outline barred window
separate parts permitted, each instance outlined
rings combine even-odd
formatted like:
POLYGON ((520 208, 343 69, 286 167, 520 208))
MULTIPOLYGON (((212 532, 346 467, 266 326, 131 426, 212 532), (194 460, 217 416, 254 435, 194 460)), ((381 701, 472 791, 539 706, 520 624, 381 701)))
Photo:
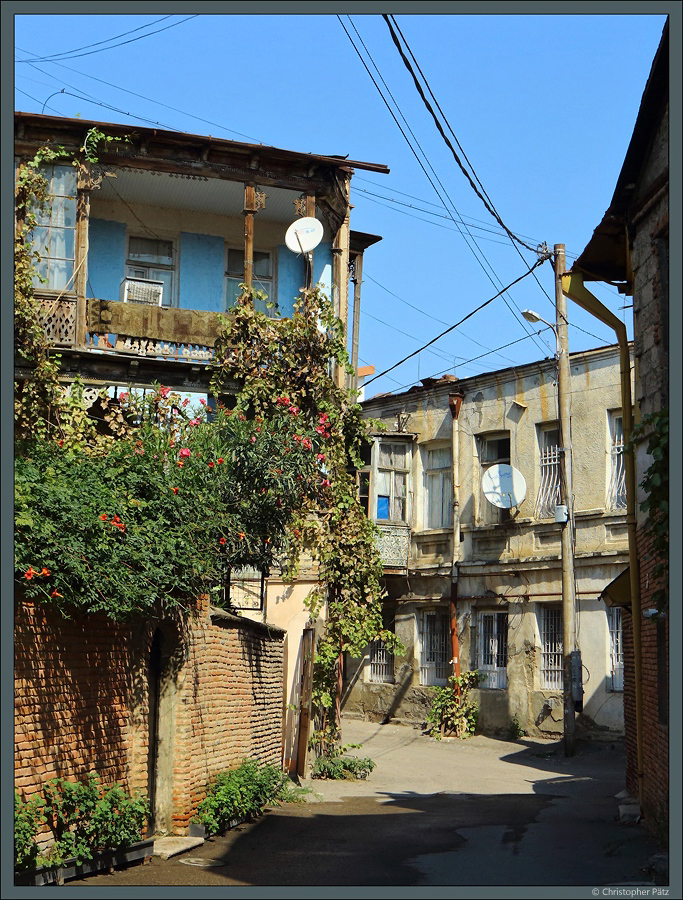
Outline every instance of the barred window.
POLYGON ((610 643, 610 687, 612 691, 622 692, 624 688, 624 667, 622 621, 622 609, 618 607, 609 607, 607 611, 610 643))
POLYGON ((610 453, 611 457, 610 474, 610 481, 608 491, 608 509, 626 509, 626 488, 624 450, 623 421, 621 412, 610 413, 609 419, 610 435, 610 453))
POLYGON ((541 647, 542 651, 541 664, 541 689, 561 690, 563 685, 563 630, 562 609, 558 607, 543 607, 541 611, 541 647))
POLYGON ((559 428, 556 424, 539 426, 538 433, 540 456, 539 488, 536 507, 536 517, 540 519, 554 517, 555 506, 561 504, 561 476, 562 454, 559 428))
POLYGON ((448 677, 451 673, 450 661, 451 657, 450 630, 450 618, 447 613, 434 610, 419 613, 420 665, 420 685, 445 685, 448 677))
POLYGON ((476 668, 487 677, 482 683, 481 687, 496 689, 506 689, 506 672, 508 647, 507 636, 508 617, 507 612, 480 612, 478 618, 477 663, 476 668))

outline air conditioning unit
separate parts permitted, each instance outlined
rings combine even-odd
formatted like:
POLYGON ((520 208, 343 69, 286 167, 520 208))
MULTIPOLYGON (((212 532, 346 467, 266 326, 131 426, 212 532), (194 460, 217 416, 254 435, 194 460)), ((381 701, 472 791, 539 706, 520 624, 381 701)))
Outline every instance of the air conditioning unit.
POLYGON ((158 281, 135 278, 126 278, 121 282, 120 291, 120 299, 122 302, 133 303, 151 306, 162 306, 163 292, 164 282, 158 281))

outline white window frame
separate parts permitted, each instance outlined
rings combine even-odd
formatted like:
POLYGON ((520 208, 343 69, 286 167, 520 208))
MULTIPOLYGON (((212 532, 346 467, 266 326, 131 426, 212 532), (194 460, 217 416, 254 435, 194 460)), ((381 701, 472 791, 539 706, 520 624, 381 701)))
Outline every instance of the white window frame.
POLYGON ((554 518, 555 505, 561 505, 562 487, 562 460, 561 437, 559 422, 541 424, 537 426, 537 432, 539 455, 539 485, 536 503, 536 518, 541 519, 554 518), (557 433, 557 443, 550 443, 550 435, 557 433))
POLYGON ((493 465, 502 464, 511 464, 511 434, 508 430, 493 432, 483 433, 476 436, 476 442, 479 461, 480 488, 479 493, 480 524, 497 524, 509 520, 510 510, 497 507, 488 500, 481 489, 481 480, 485 471, 493 465), (491 453, 488 447, 499 441, 508 441, 509 449, 507 454, 491 453))
MULTIPOLYGON (((252 287, 256 290, 264 291, 267 295, 267 303, 273 306, 268 306, 265 302, 255 301, 255 309, 271 317, 277 317, 277 290, 276 267, 276 254, 270 250, 255 248, 253 254, 264 254, 268 256, 270 265, 270 276, 259 276, 254 273, 252 277, 252 287)), ((231 283, 239 284, 244 282, 244 270, 238 273, 230 269, 229 255, 231 251, 241 253, 244 260, 244 246, 226 245, 224 263, 224 308, 227 312, 233 307, 232 299, 229 295, 231 291, 231 283)))
POLYGON ((621 607, 607 607, 607 615, 609 635, 610 657, 610 690, 614 692, 624 692, 624 663, 623 640, 623 612, 621 607))
POLYGON ((370 503, 371 519, 376 522, 390 524, 410 524, 410 477, 412 461, 412 442, 405 440, 396 440, 393 436, 376 440, 373 449, 373 459, 370 483, 370 503), (397 463, 381 464, 383 449, 390 446, 399 446, 404 448, 405 465, 401 466, 397 463), (379 518, 378 502, 380 497, 388 497, 388 518, 379 518), (379 493, 381 476, 387 476, 389 493, 379 493), (403 499, 403 510, 401 515, 396 515, 397 507, 403 499), (403 497, 401 493, 401 479, 403 479, 403 497))
POLYGON ((72 166, 56 164, 41 167, 40 172, 47 180, 50 199, 45 212, 36 211, 36 224, 30 236, 34 242, 34 250, 39 253, 40 259, 36 264, 36 270, 48 280, 44 283, 35 275, 33 281, 35 289, 39 291, 75 291, 73 282, 75 269, 76 247, 77 185, 77 172, 72 166), (61 192, 55 185, 55 170, 63 170, 73 179, 73 193, 61 192), (70 255, 58 255, 54 253, 57 235, 63 236, 63 250, 71 249, 70 255), (65 216, 69 212, 73 220, 73 225, 65 225, 65 216), (60 264, 66 264, 63 276, 59 273, 60 264))
POLYGON ((626 509, 626 490, 625 467, 623 425, 623 419, 621 409, 608 412, 610 451, 610 473, 608 489, 607 508, 611 510, 626 509))
POLYGON ((452 673, 451 660, 450 625, 450 615, 442 609, 432 609, 418 611, 419 678, 420 685, 429 686, 445 686, 448 678, 452 673))
POLYGON ((540 606, 539 626, 541 646, 541 661, 540 668, 541 690, 563 691, 563 627, 562 608, 558 606, 540 606))
POLYGON ((498 609, 479 612, 477 618, 477 654, 476 669, 486 676, 486 680, 479 685, 483 688, 504 690, 507 686, 508 630, 508 612, 498 609))
POLYGON ((428 445, 422 446, 424 497, 424 530, 437 530, 451 527, 453 522, 453 492, 451 444, 432 446, 428 445), (447 455, 447 462, 442 465, 435 465, 438 460, 435 456, 440 453, 447 455))
POLYGON ((128 279, 158 282, 163 280, 162 301, 162 307, 177 307, 178 278, 177 273, 177 241, 174 237, 167 235, 156 235, 152 237, 134 232, 129 232, 126 237, 126 253, 125 274, 128 279), (155 241, 163 241, 171 244, 171 264, 132 260, 130 247, 131 239, 155 241))

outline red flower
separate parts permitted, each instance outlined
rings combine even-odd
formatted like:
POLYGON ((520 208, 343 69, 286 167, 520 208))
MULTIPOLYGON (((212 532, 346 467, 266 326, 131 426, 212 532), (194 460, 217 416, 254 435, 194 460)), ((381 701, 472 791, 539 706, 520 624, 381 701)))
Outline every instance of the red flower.
POLYGON ((128 393, 127 392, 123 392, 117 396, 120 402, 122 402, 126 401, 128 397, 128 393))
POLYGON ((199 402, 202 406, 206 406, 206 400, 200 397, 199 402))
POLYGON ((187 448, 181 448, 179 451, 179 457, 187 457, 191 456, 191 451, 187 448))
POLYGON ((46 577, 50 575, 50 571, 46 568, 42 567, 40 572, 38 573, 40 576, 44 576, 46 577))
POLYGON ((39 573, 35 571, 32 567, 33 566, 29 566, 29 567, 26 571, 23 576, 26 580, 30 580, 35 576, 39 574, 39 573))
POLYGON ((298 407, 294 406, 290 406, 287 411, 292 415, 298 415, 299 411, 300 411, 298 407))
POLYGON ((50 594, 50 596, 54 598, 58 597, 62 597, 63 595, 59 593, 55 588, 50 594))
POLYGON ((214 466, 214 462, 211 461, 207 464, 209 468, 213 468, 214 466))
POLYGON ((325 455, 321 453, 317 453, 319 454, 316 454, 316 460, 321 461, 321 462, 325 460, 325 455))
POLYGON ((174 494, 178 494, 178 488, 176 487, 171 488, 171 489, 174 494))
POLYGON ((191 420, 188 423, 189 426, 196 426, 200 424, 200 420, 199 418, 195 418, 191 420))
POLYGON ((224 458, 218 458, 216 461, 217 464, 222 464, 224 460, 222 459, 224 458))
POLYGON ((253 434, 250 438, 250 442, 253 443, 256 441, 256 438, 253 434))
POLYGON ((328 486, 330 486, 330 482, 329 480, 325 478, 326 479, 321 479, 320 485, 325 487, 328 486))
POLYGON ((58 442, 57 440, 57 444, 60 448, 63 447, 64 442, 63 440, 59 440, 58 442))
POLYGON ((108 518, 106 514, 101 514, 98 518, 102 521, 107 521, 107 517, 108 518))
POLYGON ((226 539, 224 537, 220 537, 218 542, 220 545, 224 545, 226 543, 226 539))
POLYGON ((186 397, 182 402, 181 406, 186 407, 188 404, 189 400, 190 399, 186 397))
POLYGON ((160 386, 159 391, 160 396, 165 399, 168 395, 170 393, 170 389, 162 386, 160 386))

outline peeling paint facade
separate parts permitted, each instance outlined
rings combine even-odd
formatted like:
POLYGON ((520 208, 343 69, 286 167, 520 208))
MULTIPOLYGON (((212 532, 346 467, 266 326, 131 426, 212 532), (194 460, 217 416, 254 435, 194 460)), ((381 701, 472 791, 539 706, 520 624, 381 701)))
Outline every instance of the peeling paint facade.
MULTIPOLYGON (((380 541, 385 567, 386 621, 406 647, 403 655, 387 662, 380 647, 370 646, 362 660, 348 660, 343 709, 382 721, 393 718, 424 723, 435 685, 443 685, 453 671, 450 614, 455 613, 460 671, 479 669, 487 678, 475 692, 480 711, 478 727, 487 732, 505 732, 514 720, 529 734, 555 736, 562 733, 561 525, 553 520, 559 497, 556 360, 547 360, 460 380, 450 376, 399 395, 374 398, 363 403, 365 414, 386 424, 386 432, 375 435, 371 460, 359 477, 368 512, 383 531, 380 541), (509 510, 492 505, 481 490, 485 471, 495 463, 510 464, 525 478, 526 491, 509 510)), ((624 493, 621 485, 619 356, 616 347, 571 354, 571 405, 578 641, 582 656, 584 701, 580 725, 610 735, 622 733, 621 624, 600 598, 601 590, 628 565, 624 493)))

